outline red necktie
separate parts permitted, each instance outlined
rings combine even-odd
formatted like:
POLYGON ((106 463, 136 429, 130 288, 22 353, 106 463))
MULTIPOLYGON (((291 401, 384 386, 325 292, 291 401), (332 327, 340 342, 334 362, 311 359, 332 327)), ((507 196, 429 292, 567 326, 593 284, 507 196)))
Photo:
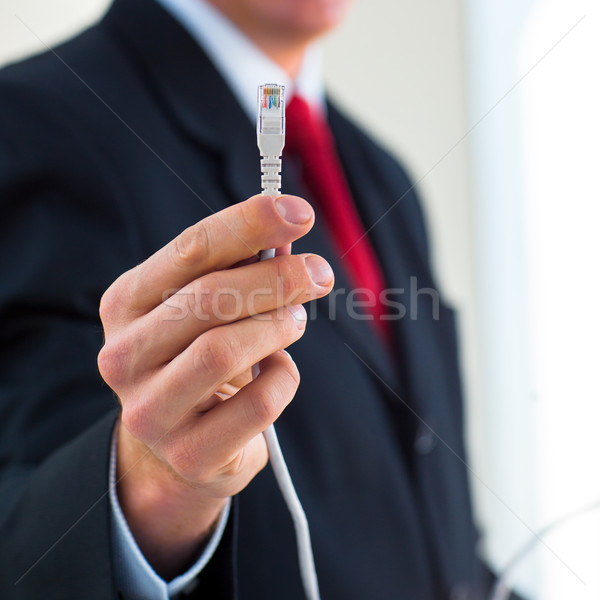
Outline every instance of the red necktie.
MULTIPOLYGON (((336 249, 339 253, 346 271, 354 288, 363 288, 372 293, 375 300, 372 306, 365 309, 371 315, 376 329, 386 341, 390 341, 389 321, 382 321, 380 317, 386 312, 379 296, 386 286, 383 274, 374 251, 367 237, 356 208, 337 154, 333 137, 327 123, 320 115, 315 113, 303 99, 295 96, 287 105, 286 116, 286 151, 299 157, 302 165, 302 174, 304 182, 318 204, 325 219, 336 249)), ((356 300, 365 300, 365 296, 358 295, 356 300)))

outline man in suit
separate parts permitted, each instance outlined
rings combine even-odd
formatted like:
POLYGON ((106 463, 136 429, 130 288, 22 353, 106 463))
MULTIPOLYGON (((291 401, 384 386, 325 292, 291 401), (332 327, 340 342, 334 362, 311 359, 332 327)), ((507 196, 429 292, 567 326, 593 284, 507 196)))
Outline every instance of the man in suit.
POLYGON ((340 20, 348 3, 319 0, 117 0, 100 24, 55 50, 6 69, 0 74, 1 308, 0 446, 2 503, 0 581, 1 598, 235 598, 303 598, 291 521, 269 468, 262 433, 276 419, 283 448, 309 520, 323 598, 483 599, 489 581, 476 553, 462 438, 462 417, 453 314, 435 295, 422 216, 412 185, 399 165, 324 98, 310 43, 340 20), (393 292, 395 314, 380 327, 374 326, 368 309, 356 318, 342 292, 362 277, 340 255, 335 228, 324 200, 304 175, 304 157, 289 155, 284 170, 282 198, 259 197, 258 154, 248 88, 275 78, 286 83, 331 130, 356 219, 365 232, 371 267, 393 292), (267 246, 280 249, 278 258, 259 265, 248 259, 267 246), (242 298, 242 309, 234 311, 225 289, 242 298), (251 382, 248 368, 260 360, 262 374, 251 382), (281 350, 294 342, 292 357, 281 350), (310 319, 302 305, 311 300, 310 319), (286 293, 275 294, 276 281, 286 293))

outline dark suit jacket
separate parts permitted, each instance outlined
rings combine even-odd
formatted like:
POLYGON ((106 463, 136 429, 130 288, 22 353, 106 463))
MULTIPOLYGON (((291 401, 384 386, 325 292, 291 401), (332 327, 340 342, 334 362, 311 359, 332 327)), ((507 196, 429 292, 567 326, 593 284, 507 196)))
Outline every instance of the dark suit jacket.
MULTIPOLYGON (((259 160, 254 128, 209 60, 181 27, 151 0, 118 0, 101 23, 65 45, 0 72, 0 458, 1 467, 0 594, 2 598, 103 600, 116 597, 111 567, 107 481, 109 444, 117 403, 97 373, 96 356, 103 340, 97 309, 101 294, 119 274, 140 262, 191 224, 260 190, 259 160)), ((430 293, 415 294, 416 289, 434 288, 422 215, 416 195, 402 167, 330 104, 330 123, 364 224, 368 228, 386 214, 369 233, 390 286, 396 288, 408 314, 391 323, 398 348, 385 353, 367 322, 351 319, 344 309, 344 296, 317 302, 306 336, 291 349, 303 377, 296 399, 277 423, 282 446, 310 523, 324 600, 477 598, 485 576, 477 557, 464 458, 461 396, 453 314, 442 304, 436 316, 430 293)), ((292 523, 268 468, 239 495, 224 543, 201 579, 199 598, 302 599, 292 523)), ((335 268, 338 287, 350 288, 317 209, 317 225, 294 249, 322 254, 335 268)), ((284 164, 283 191, 305 195, 292 159, 284 164)))

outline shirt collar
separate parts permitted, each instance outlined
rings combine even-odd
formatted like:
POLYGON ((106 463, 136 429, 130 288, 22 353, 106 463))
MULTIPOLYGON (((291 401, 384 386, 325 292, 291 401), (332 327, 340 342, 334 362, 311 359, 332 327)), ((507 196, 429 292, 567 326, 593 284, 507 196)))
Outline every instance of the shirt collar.
POLYGON ((266 83, 274 83, 286 86, 286 95, 288 100, 295 94, 302 96, 310 105, 323 111, 325 106, 320 47, 313 45, 306 52, 298 77, 293 82, 285 71, 275 63, 253 44, 251 40, 214 7, 203 0, 155 0, 183 26, 205 51, 222 75, 244 110, 252 121, 256 120, 257 92, 258 85, 266 83))

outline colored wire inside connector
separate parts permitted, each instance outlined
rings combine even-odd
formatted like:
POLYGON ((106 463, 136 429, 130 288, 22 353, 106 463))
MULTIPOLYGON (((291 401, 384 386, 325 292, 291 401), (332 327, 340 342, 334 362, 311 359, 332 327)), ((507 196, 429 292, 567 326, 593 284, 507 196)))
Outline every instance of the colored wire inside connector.
POLYGON ((262 100, 261 104, 263 109, 269 109, 273 108, 280 109, 281 102, 282 96, 282 92, 283 86, 267 84, 267 85, 262 86, 258 89, 262 89, 262 100))

